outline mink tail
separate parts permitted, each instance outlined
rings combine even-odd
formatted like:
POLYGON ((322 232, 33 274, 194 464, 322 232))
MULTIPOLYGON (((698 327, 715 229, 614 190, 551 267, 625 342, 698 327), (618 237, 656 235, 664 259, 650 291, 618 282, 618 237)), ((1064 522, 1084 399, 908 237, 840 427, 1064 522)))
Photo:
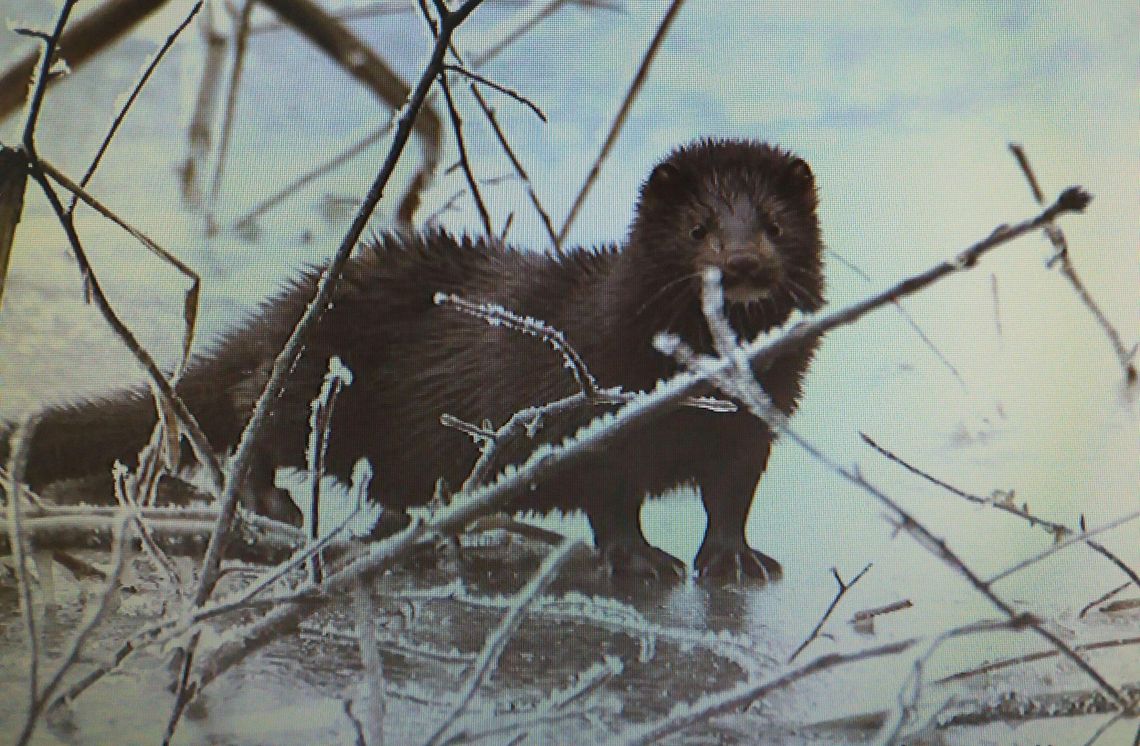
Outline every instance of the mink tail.
MULTIPOLYGON (((38 492, 51 483, 97 475, 106 475, 108 484, 114 461, 135 457, 144 446, 157 420, 155 405, 149 394, 144 390, 117 392, 113 396, 44 410, 36 426, 27 434, 30 438, 24 474, 24 483, 38 492)), ((0 425, 0 457, 6 468, 10 459, 16 428, 14 423, 0 425)), ((100 502, 110 499, 110 494, 98 496, 100 502)))

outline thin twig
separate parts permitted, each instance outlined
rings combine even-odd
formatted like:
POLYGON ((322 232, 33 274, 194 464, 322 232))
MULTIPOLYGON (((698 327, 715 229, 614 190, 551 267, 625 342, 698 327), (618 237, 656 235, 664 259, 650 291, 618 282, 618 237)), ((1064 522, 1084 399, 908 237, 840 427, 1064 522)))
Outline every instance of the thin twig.
MULTIPOLYGON (((956 367, 927 334, 910 313, 899 301, 895 300, 892 304, 903 319, 921 341, 953 376, 963 390, 968 391, 969 389, 963 377, 956 367)), ((833 249, 827 249, 828 255, 837 259, 854 273, 866 282, 872 282, 871 277, 854 262, 833 249)))
POLYGON ((531 603, 543 592, 554 579, 561 565, 580 544, 580 540, 568 539, 546 557, 532 578, 514 597, 508 611, 495 630, 490 633, 482 651, 474 663, 454 704, 445 718, 425 741, 426 746, 435 746, 447 731, 452 728, 467 709, 475 693, 493 667, 521 624, 531 603))
POLYGON ((112 568, 104 582, 103 589, 98 601, 86 610, 86 618, 72 639, 55 672, 39 694, 17 743, 25 744, 31 736, 37 721, 66 674, 79 658, 88 640, 110 611, 116 606, 115 600, 120 592, 120 583, 129 553, 131 516, 125 513, 120 519, 115 532, 114 550, 112 556, 112 568))
POLYGON ((1103 594, 1097 598, 1085 605, 1078 614, 1078 618, 1084 618, 1088 612, 1100 604, 1112 598, 1124 590, 1133 585, 1131 582, 1126 582, 1103 594))
POLYGON ((369 586, 364 582, 359 582, 353 590, 355 623, 363 673, 360 701, 363 705, 361 733, 364 737, 365 746, 383 746, 383 727, 386 713, 385 686, 382 661, 380 656, 376 638, 377 631, 375 622, 372 599, 369 586))
POLYGON ((313 181, 337 169, 382 140, 392 131, 396 120, 394 116, 389 122, 368 134, 340 153, 319 164, 297 177, 286 185, 251 208, 232 223, 232 230, 239 230, 251 226, 253 222, 313 181))
MULTIPOLYGON (((1076 534, 1073 530, 1065 525, 1039 518, 1010 503, 992 500, 968 493, 936 478, 906 461, 877 443, 865 433, 860 432, 860 437, 871 447, 885 457, 902 466, 909 471, 944 489, 973 503, 988 505, 1026 520, 1032 525, 1040 526, 1049 532, 1056 542, 1076 534)), ((1125 574, 1136 587, 1140 590, 1140 575, 1116 554, 1100 543, 1086 538, 1087 545, 1092 549, 1106 558, 1125 574)))
POLYGON ((147 374, 152 387, 160 396, 164 404, 176 414, 183 432, 187 437, 198 460, 215 486, 220 487, 223 482, 222 473, 212 447, 185 403, 176 393, 152 357, 118 316, 110 304, 94 272, 72 220, 49 181, 46 173, 37 160, 31 163, 32 175, 40 186, 63 227, 87 288, 99 311, 118 338, 122 341, 147 374))
MULTIPOLYGON (((1113 326, 1093 298, 1077 273, 1070 257, 1066 239, 1060 229, 1055 226, 1046 227, 1046 233, 1057 252, 1055 259, 1059 263, 1060 271, 1072 285, 1078 296, 1095 318, 1108 338, 1125 373, 1128 384, 1135 384, 1139 375, 1133 360, 1140 345, 1135 345, 1131 350, 1127 350, 1119 333, 1113 326)), ((1034 197, 1038 204, 1043 204, 1043 196, 1035 174, 1021 145, 1012 142, 1009 147, 1019 164, 1029 184, 1034 197)))
POLYGON ((515 100, 530 109, 544 124, 548 121, 546 115, 533 101, 514 90, 458 65, 450 64, 444 64, 444 70, 455 72, 473 81, 493 89, 515 100))
POLYGON ((584 202, 600 173, 601 167, 620 134, 630 110, 648 76, 649 70, 665 37, 685 0, 674 0, 660 22, 654 37, 644 55, 637 73, 632 81, 617 115, 612 123, 605 141, 573 203, 561 228, 558 233, 558 247, 563 244, 584 202))
POLYGON ((224 105, 221 136, 216 156, 214 172, 209 197, 211 209, 215 206, 220 193, 222 181, 229 152, 238 95, 245 64, 245 59, 250 27, 250 17, 257 0, 246 0, 237 20, 237 26, 234 41, 233 60, 226 100, 224 105))
POLYGON ((589 7, 600 7, 611 11, 617 9, 613 4, 599 0, 553 0, 525 21, 509 31, 499 40, 483 51, 473 57, 473 67, 481 67, 565 6, 571 4, 589 7))
MULTIPOLYGON (((120 109, 80 182, 80 186, 85 187, 89 184, 116 134, 136 100, 158 66, 178 38, 194 19, 203 6, 203 0, 198 0, 180 24, 167 38, 154 55, 120 109)), ((77 192, 73 197, 68 212, 74 211, 78 196, 77 192)))
POLYGON ((116 213, 93 196, 81 185, 77 184, 52 164, 40 158, 37 165, 57 183, 72 194, 72 203, 67 212, 68 218, 73 218, 76 201, 81 200, 95 211, 121 228, 137 240, 147 249, 173 267, 190 281, 183 303, 183 317, 186 327, 183 339, 181 355, 174 378, 178 377, 188 363, 195 331, 200 294, 201 282, 200 276, 190 267, 143 232, 123 219, 116 213))
POLYGON ((762 681, 747 681, 723 692, 704 696, 690 704, 676 704, 669 716, 628 729, 606 742, 608 746, 636 746, 655 743, 666 736, 719 715, 736 711, 773 692, 783 689, 820 671, 832 669, 857 662, 896 655, 909 649, 919 642, 919 638, 910 638, 849 653, 836 653, 825 655, 799 667, 762 681))
POLYGON ((492 226, 490 216, 486 206, 471 166, 463 133, 463 125, 452 95, 446 72, 440 71, 439 80, 447 106, 450 120, 455 137, 461 166, 470 191, 483 224, 485 234, 489 240, 493 240, 496 234, 492 226))
POLYGON ((836 569, 832 567, 832 573, 838 586, 836 594, 808 637, 800 644, 788 659, 788 663, 792 663, 806 648, 811 642, 818 638, 821 630, 847 591, 865 575, 872 565, 868 564, 846 584, 839 575, 836 569))
POLYGON ((44 38, 45 43, 38 70, 34 78, 31 96, 28 102, 26 119, 22 137, 22 142, 29 157, 36 157, 35 137, 38 121, 55 58, 60 38, 71 14, 78 0, 65 0, 61 8, 54 28, 50 35, 44 38))
MULTIPOLYGON (((990 662, 975 668, 950 674, 936 680, 934 684, 947 684, 989 674, 999 670, 1014 667, 1041 660, 1057 657, 1060 653, 1055 649, 1048 649, 1029 653, 1005 659, 990 662)), ((1084 653, 1099 650, 1140 645, 1140 636, 1136 637, 1121 638, 1082 644, 1074 646, 1075 651, 1084 653)))
POLYGON ((512 330, 540 339, 561 356, 572 373, 580 391, 590 398, 597 398, 599 394, 599 387, 596 379, 579 353, 566 339, 562 331, 552 326, 544 320, 521 315, 494 303, 477 303, 453 294, 447 294, 440 292, 433 297, 436 305, 446 306, 484 321, 493 326, 501 325, 512 330))
POLYGON ((529 176, 514 152, 492 108, 485 99, 476 85, 472 84, 471 89, 476 101, 484 114, 504 152, 510 161, 516 173, 525 184, 530 201, 541 219, 553 246, 557 245, 558 241, 556 232, 550 215, 541 202, 536 192, 529 176))
POLYGON ((20 598, 20 605, 27 639, 29 659, 28 672, 28 701, 27 722, 33 722, 38 696, 39 642, 25 548, 21 518, 23 480, 31 438, 38 420, 34 413, 23 418, 12 436, 10 456, 8 466, 8 537, 20 598))

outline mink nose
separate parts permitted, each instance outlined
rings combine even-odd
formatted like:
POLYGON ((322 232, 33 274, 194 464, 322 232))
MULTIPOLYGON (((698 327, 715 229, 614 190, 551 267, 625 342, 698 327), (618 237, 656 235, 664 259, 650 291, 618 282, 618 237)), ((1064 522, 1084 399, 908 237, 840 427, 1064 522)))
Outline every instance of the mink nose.
POLYGON ((750 253, 739 253, 726 257, 723 269, 726 281, 732 284, 747 284, 755 286, 766 286, 772 284, 776 279, 776 268, 773 262, 769 261, 750 253))

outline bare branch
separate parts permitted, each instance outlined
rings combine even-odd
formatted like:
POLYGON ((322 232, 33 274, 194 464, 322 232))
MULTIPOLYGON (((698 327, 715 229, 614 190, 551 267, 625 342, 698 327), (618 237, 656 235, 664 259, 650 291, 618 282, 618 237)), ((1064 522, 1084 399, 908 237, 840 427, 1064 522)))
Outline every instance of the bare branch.
POLYGON ((482 683, 521 624, 531 603, 540 595, 553 580, 562 564, 579 545, 580 541, 576 539, 568 539, 548 555, 530 580, 514 597, 508 612, 488 638, 483 650, 473 665, 453 707, 443 721, 425 741, 426 746, 434 746, 465 712, 475 692, 482 683))
POLYGON ((470 163, 463 131, 462 120, 457 110, 445 72, 440 72, 439 81, 442 88, 455 138, 461 166, 469 188, 483 224, 485 234, 488 240, 494 240, 496 234, 492 226, 490 216, 484 201, 470 163))
POLYGON ((233 61, 222 121, 222 132, 215 160, 215 167, 209 196, 210 210, 211 214, 220 193, 222 181, 229 152, 238 95, 245 64, 245 56, 250 30, 250 17, 257 0, 246 0, 238 18, 233 50, 233 61))
MULTIPOLYGON (((491 88, 515 100, 530 109, 544 124, 548 121, 546 115, 533 101, 514 90, 458 65, 446 64, 444 70, 455 72, 473 81, 491 88)), ((474 84, 471 89, 476 90, 474 84)))
POLYGON ((872 565, 868 564, 848 582, 844 582, 836 569, 832 567, 832 573, 838 586, 836 594, 810 634, 797 648, 788 659, 788 663, 792 663, 806 648, 811 642, 818 638, 821 630, 847 591, 865 575, 872 565))
POLYGON ((29 659, 28 674, 28 705, 26 729, 31 727, 34 722, 39 689, 38 678, 40 650, 29 575, 21 519, 23 479, 31 438, 37 423, 37 418, 35 414, 25 417, 19 424, 12 437, 10 457, 8 465, 7 508, 9 545, 12 556, 20 598, 20 605, 27 639, 29 659))
MULTIPOLYGON (((180 24, 167 38, 157 51, 121 107, 80 182, 80 186, 85 187, 89 184, 102 159, 131 108, 154 72, 174 43, 197 15, 203 6, 203 0, 198 0, 180 24)), ((77 192, 73 197, 68 211, 73 212, 78 196, 77 192)))
MULTIPOLYGON (((89 13, 68 28, 59 40, 59 47, 66 51, 64 55, 70 68, 75 70, 88 59, 130 32, 137 24, 167 4, 169 0, 110 0, 99 4, 89 13)), ((24 104, 28 93, 28 82, 40 57, 39 53, 32 53, 23 57, 0 75, 0 118, 3 118, 24 104)))
POLYGON ((536 192, 528 174, 517 157, 500 125, 494 112, 480 92, 477 86, 471 84, 471 90, 477 102, 484 114, 502 148, 510 161, 516 173, 523 181, 526 186, 529 199, 540 217, 550 239, 552 247, 558 245, 558 238, 548 211, 543 205, 536 192))
POLYGON ((23 145, 27 153, 34 157, 36 153, 35 140, 36 128, 47 87, 51 79, 50 71, 54 63, 59 41, 77 0, 64 0, 57 19, 56 25, 51 34, 43 38, 44 46, 40 58, 38 71, 33 79, 31 96, 28 102, 26 118, 22 138, 23 145))
POLYGON ((649 70, 664 39, 685 0, 673 0, 670 6, 659 25, 654 37, 646 51, 639 68, 629 88, 617 115, 611 125, 607 138, 589 172, 558 234, 557 246, 563 244, 586 198, 598 177, 602 165, 616 141, 623 127, 630 110, 648 76, 649 70))
MULTIPOLYGON (((1045 227, 1045 232, 1057 251, 1054 260, 1059 263, 1060 270, 1073 287, 1079 297, 1095 318, 1108 338, 1125 373, 1126 379, 1130 385, 1136 383, 1138 375, 1133 359, 1140 348, 1140 344, 1136 345, 1130 350, 1126 349, 1119 333, 1112 325, 1091 295, 1077 273, 1069 255, 1067 242, 1064 235, 1058 227, 1050 225, 1045 227)), ((1010 144, 1010 149, 1016 158, 1029 183, 1032 192, 1038 204, 1043 204, 1043 197, 1035 175, 1022 146, 1018 144, 1010 144)))

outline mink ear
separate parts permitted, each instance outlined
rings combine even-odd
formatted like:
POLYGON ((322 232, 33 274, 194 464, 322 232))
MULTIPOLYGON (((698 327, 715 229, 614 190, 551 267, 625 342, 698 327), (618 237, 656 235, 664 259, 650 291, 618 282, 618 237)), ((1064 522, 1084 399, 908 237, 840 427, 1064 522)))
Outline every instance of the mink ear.
POLYGON ((669 160, 656 165, 643 188, 643 193, 651 191, 663 194, 669 194, 674 193, 683 186, 683 180, 680 168, 669 160))
POLYGON ((802 197, 804 201, 814 207, 817 203, 817 199, 813 173, 807 162, 800 158, 796 158, 788 165, 787 182, 793 191, 802 197))
POLYGON ((788 172, 791 182, 800 188, 806 190, 814 187, 814 178, 810 167, 807 162, 800 158, 795 158, 789 165, 788 172))

